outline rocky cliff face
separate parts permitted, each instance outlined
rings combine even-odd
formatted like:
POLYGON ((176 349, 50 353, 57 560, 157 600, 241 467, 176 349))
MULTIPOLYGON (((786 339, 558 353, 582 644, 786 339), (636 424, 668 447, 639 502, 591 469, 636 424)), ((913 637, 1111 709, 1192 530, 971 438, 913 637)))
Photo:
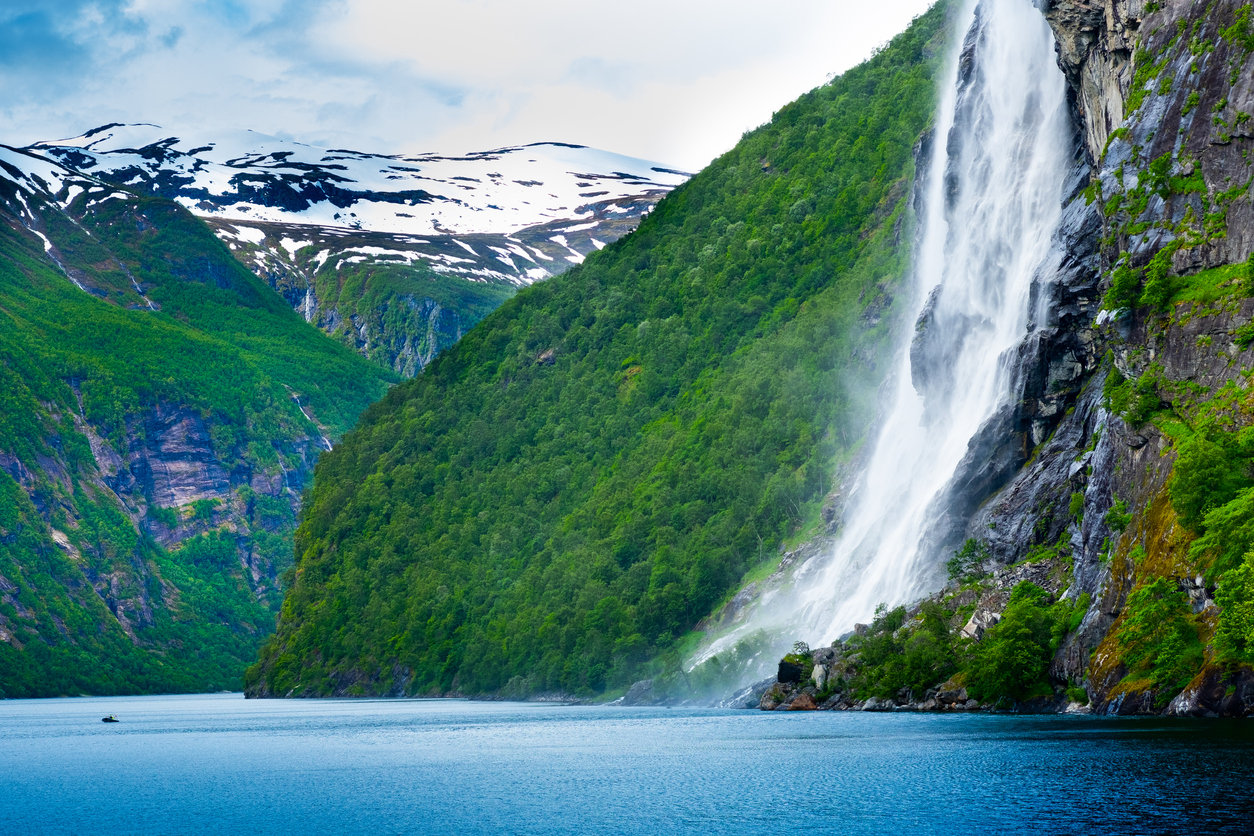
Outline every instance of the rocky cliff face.
MULTIPOLYGON (((929 601, 953 613, 952 628, 977 641, 1002 617, 1014 585, 1027 578, 1078 613, 1049 667, 1055 694, 1024 705, 1034 710, 1245 715, 1254 712, 1254 672, 1234 653, 1215 644, 1223 621, 1224 568, 1215 539, 1196 518, 1186 525, 1173 494, 1181 449, 1203 435, 1223 444, 1254 421, 1244 403, 1254 359, 1254 258, 1254 28, 1250 3, 1118 0, 1093 3, 1050 0, 1043 11, 1054 32, 1078 136, 1074 183, 1059 238, 1064 256, 1052 280, 1040 284, 1050 314, 1019 347, 1015 400, 977 435, 949 493, 950 542, 976 543, 995 569, 978 582, 949 588, 929 601), (1153 644, 1145 625, 1156 618, 1160 634, 1170 629, 1189 650, 1153 644), (1090 707, 1072 702, 1082 686, 1090 707), (1144 658, 1152 645, 1160 658, 1144 658)), ((926 695, 908 693, 868 706, 836 693, 825 707, 953 707, 936 699, 940 686, 926 695)), ((1245 461, 1239 457, 1201 479, 1221 483, 1227 467, 1243 485, 1245 461)), ((771 708, 802 692, 800 684, 768 693, 771 708)), ((1228 524, 1239 529, 1250 513, 1231 510, 1228 524)), ((907 626, 923 616, 918 606, 907 613, 907 626)), ((1215 493, 1210 509, 1232 498, 1215 493)))
MULTIPOLYGON (((1086 151, 1090 184, 1070 208, 1068 253, 1075 262, 1092 265, 1087 280, 1056 285, 1054 329, 1064 334, 1067 351, 1036 367, 1045 392, 1080 391, 1073 403, 1055 401, 1052 411, 1068 410, 1025 468, 971 517, 966 534, 986 542, 998 562, 1014 563, 1052 543, 1073 567, 1065 597, 1090 596, 1094 604, 1056 656, 1051 672, 1056 682, 1085 683, 1095 710, 1108 712, 1245 713, 1251 706, 1231 694, 1245 693, 1250 675, 1238 667, 1214 664, 1215 579, 1204 580, 1206 566, 1190 548, 1197 534, 1181 525, 1168 492, 1177 450, 1169 429, 1230 384, 1243 386, 1254 359, 1237 337, 1254 316, 1238 267, 1254 249, 1250 111, 1254 67, 1248 4, 1114 1, 1093 5, 1057 0, 1047 8, 1086 151), (1122 636, 1129 621, 1129 595, 1163 577, 1187 596, 1207 659, 1181 697, 1165 706, 1163 688, 1131 673, 1122 636), (1111 379, 1138 381, 1151 409, 1163 409, 1158 420, 1111 405, 1111 379), (1130 521, 1110 512, 1117 502, 1130 513, 1130 521)), ((991 598, 978 606, 995 616, 991 598)))
MULTIPOLYGON (((1054 662, 1056 678, 1086 683, 1098 711, 1164 710, 1162 692, 1130 673, 1120 636, 1128 620, 1128 595, 1163 576, 1188 596, 1201 640, 1209 645, 1215 630, 1214 588, 1201 580, 1206 567, 1189 547, 1197 535, 1181 525, 1168 494, 1177 449, 1169 428, 1196 416, 1196 408, 1229 384, 1243 386, 1254 359, 1237 338, 1254 313, 1237 267, 1254 251, 1254 206, 1249 189, 1254 173, 1250 119, 1254 73, 1249 3, 1109 2, 1094 7, 1062 0, 1050 4, 1046 15, 1058 38, 1060 63, 1067 76, 1093 171, 1085 199, 1101 210, 1101 231, 1077 255, 1098 255, 1104 299, 1098 314, 1092 299, 1069 329, 1088 350, 1088 363, 1107 351, 1111 362, 1087 380, 1085 392, 1031 465, 973 518, 968 534, 985 536, 1002 561, 1020 559, 1033 544, 1065 538, 1075 562, 1070 595, 1090 594, 1095 604, 1054 662), (1116 415, 1098 394, 1108 376, 1141 382, 1145 397, 1164 410, 1155 421, 1126 408, 1116 415), (1118 502, 1132 515, 1123 531, 1112 528, 1110 510, 1118 502), (1067 501, 1082 494, 1082 506, 1067 501)), ((1249 706, 1202 699, 1220 680, 1243 681, 1249 675, 1208 662, 1185 691, 1195 696, 1166 706, 1171 713, 1244 712, 1249 706)))
MULTIPOLYGON (((218 451, 210 434, 220 428, 193 409, 160 403, 154 409, 128 416, 126 434, 119 440, 105 440, 98 429, 76 415, 72 427, 89 442, 91 460, 80 460, 57 449, 28 463, 14 455, 0 453, 0 469, 23 489, 47 530, 50 541, 81 571, 81 579, 102 599, 123 630, 138 645, 147 643, 141 629, 155 625, 153 610, 176 603, 179 588, 166 580, 142 544, 146 537, 175 554, 187 543, 197 544, 207 536, 226 534, 225 551, 233 559, 215 568, 246 582, 248 594, 264 610, 275 610, 281 601, 279 575, 290 563, 290 539, 302 485, 309 479, 320 443, 306 436, 293 438, 288 449, 268 468, 240 450, 218 451), (123 553, 113 538, 94 531, 101 504, 122 515, 113 522, 132 528, 132 551, 123 553)), ((23 628, 9 621, 7 632, 18 645, 40 634, 35 622, 23 628)), ((251 629, 263 636, 268 626, 263 621, 251 629)))
MULTIPOLYGON (((1053 582, 1038 584, 1063 600, 1091 603, 1054 658, 1050 673, 1060 696, 1035 708, 1059 710, 1068 703, 1063 685, 1083 685, 1096 712, 1245 713, 1254 710, 1254 677, 1247 668, 1217 659, 1213 643, 1219 612, 1207 558, 1192 548, 1198 533, 1182 525, 1169 495, 1182 423, 1187 424, 1226 386, 1244 387, 1254 359, 1241 336, 1254 315, 1243 264, 1254 249, 1254 160, 1250 160, 1254 40, 1249 4, 1110 0, 1096 4, 1054 0, 1044 10, 1056 38, 1082 151, 1060 235, 1064 259, 1048 285, 1050 315, 1020 348, 1017 403, 973 440, 968 466, 974 474, 998 469, 1012 477, 990 495, 967 489, 978 480, 959 470, 952 518, 965 521, 964 537, 983 544, 997 564, 1042 565, 1053 582), (1183 692, 1130 663, 1130 595, 1150 587, 1182 593, 1192 614, 1183 619, 1205 647, 1183 692), (1136 380, 1140 408, 1118 393, 1136 380)), ((965 626, 995 624, 1006 604, 1012 572, 1002 569, 986 581, 965 626)), ((952 589, 935 600, 955 605, 952 589)))
POLYGON ((281 603, 280 577, 290 562, 296 509, 318 454, 395 378, 304 323, 260 281, 232 259, 207 227, 170 202, 123 191, 21 151, 0 147, 0 697, 236 688, 281 603))

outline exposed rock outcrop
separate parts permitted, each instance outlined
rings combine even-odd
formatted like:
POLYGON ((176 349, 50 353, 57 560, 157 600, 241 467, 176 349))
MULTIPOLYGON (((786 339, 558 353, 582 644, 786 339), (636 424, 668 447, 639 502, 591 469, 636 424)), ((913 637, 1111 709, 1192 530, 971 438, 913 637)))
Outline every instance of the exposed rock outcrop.
MULTIPOLYGON (((1174 441, 1152 422, 1113 414, 1103 394, 1108 378, 1144 381, 1162 402, 1206 398, 1229 382, 1243 386, 1254 365, 1247 335, 1254 320, 1254 301, 1231 279, 1215 293, 1171 296, 1201 270, 1245 262, 1254 250, 1254 32, 1249 5, 1237 0, 1143 2, 1139 0, 1048 0, 1043 11, 1054 32, 1077 129, 1077 160, 1056 248, 1059 258, 1042 273, 1033 302, 1048 312, 1012 356, 1015 398, 977 433, 947 492, 944 517, 930 539, 936 548, 974 538, 985 545, 992 560, 1015 567, 994 572, 994 587, 969 600, 948 591, 935 597, 968 614, 951 628, 975 643, 995 627, 1015 585, 1028 579, 1057 599, 1091 602, 1056 654, 1049 669, 1056 694, 1019 704, 1018 710, 1242 716, 1254 713, 1254 671, 1215 664, 1211 647, 1201 672, 1177 695, 1160 693, 1152 682, 1129 678, 1118 636, 1131 593, 1156 578, 1166 578, 1188 601, 1202 642, 1211 641, 1218 614, 1213 583, 1202 574, 1188 548, 1196 535, 1180 526, 1167 491, 1175 461, 1174 441), (1092 705, 1071 700, 1081 685, 1092 705)), ((943 352, 937 352, 930 301, 917 324, 911 348, 916 389, 946 385, 943 352)), ((838 694, 825 699, 820 708, 916 708, 938 710, 971 705, 958 686, 943 685, 927 694, 857 702, 838 694)), ((797 687, 780 682, 763 701, 786 706, 797 687)), ((816 663, 821 688, 836 680, 831 671, 816 663)))
POLYGON ((1069 95, 1077 125, 1083 126, 1086 145, 1093 160, 1099 159, 1110 133, 1123 123, 1127 92, 1132 80, 1132 55, 1147 3, 1143 0, 1108 0, 1085 4, 1079 0, 1049 0, 1044 13, 1056 36, 1060 66, 1068 81, 1069 95))

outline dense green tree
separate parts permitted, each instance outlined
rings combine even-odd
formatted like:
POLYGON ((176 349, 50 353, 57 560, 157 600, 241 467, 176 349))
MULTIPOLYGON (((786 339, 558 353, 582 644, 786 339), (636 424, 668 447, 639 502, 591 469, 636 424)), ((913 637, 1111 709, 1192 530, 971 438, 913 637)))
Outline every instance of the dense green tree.
MULTIPOLYGON (((145 432, 143 416, 161 404, 200 416, 224 468, 247 473, 275 472, 292 464, 294 442, 320 433, 291 398, 295 392, 332 434, 341 433, 396 378, 303 322, 271 289, 238 263, 205 225, 175 203, 133 195, 101 201, 98 194, 61 195, 63 205, 18 191, 7 169, 0 173, 0 697, 236 689, 263 638, 271 631, 279 600, 272 586, 258 596, 239 558, 255 550, 280 569, 290 562, 294 515, 288 499, 260 496, 244 485, 236 494, 251 532, 211 531, 170 550, 159 546, 133 507, 126 507, 109 486, 88 436, 88 427, 120 454, 145 432), (151 610, 125 624, 114 611, 118 599, 147 601, 151 610), (19 221, 36 212, 58 259, 19 221)), ((218 502, 205 499, 182 510, 193 524, 212 530, 218 502)), ((173 529, 181 510, 148 504, 148 518, 173 529)))
POLYGON ((494 691, 505 686, 594 692, 629 682, 639 663, 682 636, 801 523, 815 517, 835 461, 860 441, 872 412, 868 395, 882 378, 910 228, 907 207, 913 148, 930 119, 943 10, 936 7, 870 61, 796 101, 663 201, 636 231, 568 273, 525 290, 487 318, 418 376, 369 409, 341 447, 322 459, 297 538, 299 569, 274 640, 251 675, 251 688, 276 693, 494 691))
POLYGON ((1040 693, 1052 694, 1048 681, 1049 663, 1068 630, 1071 607, 1064 603, 1051 605, 1047 592, 1026 580, 1015 587, 1000 620, 973 649, 971 661, 966 673, 968 692, 977 700, 991 702, 1007 699, 1021 701, 1040 693))

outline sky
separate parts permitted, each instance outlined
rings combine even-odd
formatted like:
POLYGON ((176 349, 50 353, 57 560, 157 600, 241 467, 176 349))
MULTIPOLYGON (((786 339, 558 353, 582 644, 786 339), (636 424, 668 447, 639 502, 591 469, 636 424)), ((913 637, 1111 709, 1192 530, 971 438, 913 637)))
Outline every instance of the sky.
POLYGON ((181 136, 220 129, 249 129, 310 144, 382 153, 428 152, 459 153, 543 141, 585 144, 695 172, 795 97, 864 60, 928 7, 927 0, 504 0, 5 0, 0 5, 0 143, 14 145, 70 137, 107 122, 153 122, 181 136))

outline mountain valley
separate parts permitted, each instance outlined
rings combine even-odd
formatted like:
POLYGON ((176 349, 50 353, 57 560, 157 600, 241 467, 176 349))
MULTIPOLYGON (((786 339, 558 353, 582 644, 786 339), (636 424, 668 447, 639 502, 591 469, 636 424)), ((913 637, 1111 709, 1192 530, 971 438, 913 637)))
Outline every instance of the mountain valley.
POLYGON ((1245 716, 1254 713, 1254 195, 1254 6, 1234 0, 1045 1, 939 2, 865 62, 788 104, 696 175, 577 146, 546 142, 457 157, 364 155, 245 133, 182 139, 150 125, 108 125, 73 139, 0 150, 0 685, 4 696, 245 689, 249 697, 445 696, 735 705, 768 709, 953 710, 1245 716), (1054 86, 1019 101, 983 57, 1028 61, 1012 35, 1031 30, 1054 86), (963 239, 961 224, 1013 224, 1043 217, 1020 238, 963 239), (915 505, 867 507, 889 481, 928 488, 915 505), (988 342, 978 381, 960 361, 970 341, 1009 326, 1007 343, 988 342), (981 386, 991 394, 969 429, 944 411, 981 386), (957 446, 900 429, 950 427, 962 431, 957 446), (1029 193, 1019 177, 1040 165, 1049 187, 1029 193), (1041 248, 1031 264, 1007 267, 1028 245, 1041 248), (1021 285, 991 283, 1018 269, 1021 285))
POLYGON ((281 575, 289 566, 296 511, 318 455, 398 378, 313 329, 231 255, 206 226, 173 202, 124 191, 20 150, 0 146, 0 372, 3 376, 0 441, 0 686, 8 697, 66 694, 207 690, 233 687, 281 603, 281 575))
POLYGON ((99 127, 78 138, 34 144, 27 150, 121 187, 174 200, 205 220, 241 261, 283 295, 306 320, 400 375, 410 377, 519 288, 560 273, 634 228, 661 197, 689 176, 658 164, 575 145, 544 143, 452 157, 436 155, 384 155, 320 148, 245 131, 184 139, 151 125, 114 125, 99 127))

